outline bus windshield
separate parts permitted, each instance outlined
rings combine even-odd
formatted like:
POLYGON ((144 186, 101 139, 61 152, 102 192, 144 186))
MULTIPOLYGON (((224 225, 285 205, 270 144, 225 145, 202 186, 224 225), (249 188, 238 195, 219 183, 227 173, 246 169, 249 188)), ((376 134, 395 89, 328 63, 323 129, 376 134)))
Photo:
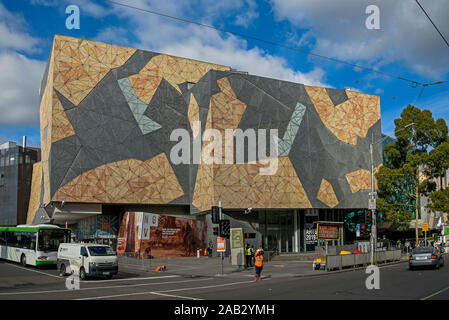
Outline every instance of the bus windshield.
POLYGON ((91 256, 112 256, 117 254, 109 247, 98 246, 96 246, 89 246, 88 249, 90 253, 91 256))
POLYGON ((70 230, 52 229, 40 229, 38 237, 38 251, 57 251, 60 243, 70 243, 70 230))

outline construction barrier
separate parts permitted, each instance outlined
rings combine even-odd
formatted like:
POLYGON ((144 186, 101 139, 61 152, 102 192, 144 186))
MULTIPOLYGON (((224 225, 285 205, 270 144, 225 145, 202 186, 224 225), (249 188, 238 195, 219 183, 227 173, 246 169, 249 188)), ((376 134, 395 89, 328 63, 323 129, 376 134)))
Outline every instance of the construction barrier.
MULTIPOLYGON (((340 270, 346 267, 354 267, 368 265, 371 263, 371 257, 370 253, 360 253, 362 254, 339 255, 326 255, 326 271, 329 271, 337 269, 340 270)), ((390 251, 379 251, 375 253, 375 263, 383 263, 397 261, 401 261, 401 250, 392 250, 390 251)))

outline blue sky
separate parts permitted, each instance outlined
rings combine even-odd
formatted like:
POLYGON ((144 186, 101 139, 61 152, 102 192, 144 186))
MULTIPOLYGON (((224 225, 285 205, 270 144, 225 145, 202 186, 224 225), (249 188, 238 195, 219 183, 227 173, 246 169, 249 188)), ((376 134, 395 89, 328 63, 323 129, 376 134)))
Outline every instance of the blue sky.
MULTIPOLYGON (((240 38, 213 30, 179 22, 97 0, 0 0, 0 87, 2 91, 0 106, 0 138, 21 142, 22 136, 27 134, 30 145, 40 145, 38 89, 50 51, 54 33, 90 39, 222 64, 258 75, 309 84, 338 88, 351 88, 362 92, 379 95, 381 99, 382 127, 384 133, 391 134, 394 130, 393 121, 407 104, 415 102, 420 90, 409 83, 255 41, 240 38), (66 7, 73 4, 80 8, 80 30, 66 28, 66 7)), ((130 5, 184 18, 261 38, 387 72, 424 83, 449 79, 449 49, 414 1, 366 0, 223 0, 116 0, 130 5), (364 24, 368 16, 365 12, 367 5, 378 5, 380 12, 380 30, 368 30, 364 24)), ((443 85, 426 87, 416 106, 431 110, 435 118, 449 119, 449 82, 443 85)), ((449 7, 444 0, 420 1, 442 33, 449 39, 449 7)))

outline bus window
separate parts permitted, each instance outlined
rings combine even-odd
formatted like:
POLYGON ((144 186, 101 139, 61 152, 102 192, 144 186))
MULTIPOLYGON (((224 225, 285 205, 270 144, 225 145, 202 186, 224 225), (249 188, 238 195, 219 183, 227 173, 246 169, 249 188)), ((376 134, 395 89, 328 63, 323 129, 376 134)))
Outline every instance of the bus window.
POLYGON ((0 231, 0 245, 4 245, 6 244, 5 239, 5 233, 4 231, 0 231))
POLYGON ((40 229, 38 239, 38 244, 37 251, 57 251, 60 243, 66 243, 70 242, 70 230, 50 229, 40 229))
POLYGON ((34 249, 35 239, 35 233, 29 232, 15 232, 16 236, 19 249, 20 248, 27 249, 34 249))
POLYGON ((17 245, 17 239, 15 235, 15 232, 10 231, 6 231, 6 242, 7 246, 12 247, 16 247, 17 245))

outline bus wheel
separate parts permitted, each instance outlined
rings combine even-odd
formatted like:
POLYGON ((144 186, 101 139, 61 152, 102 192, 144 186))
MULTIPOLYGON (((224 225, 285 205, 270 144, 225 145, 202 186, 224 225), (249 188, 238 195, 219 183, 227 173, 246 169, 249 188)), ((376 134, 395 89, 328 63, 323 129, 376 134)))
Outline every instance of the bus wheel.
POLYGON ((81 266, 80 273, 80 279, 82 280, 86 280, 87 276, 84 268, 82 267, 81 266))
POLYGON ((65 264, 61 264, 60 271, 59 275, 61 276, 65 276, 66 274, 66 268, 65 264))
POLYGON ((20 262, 21 260, 21 265, 24 267, 26 267, 27 263, 26 265, 26 258, 25 254, 22 254, 21 258, 20 262))

